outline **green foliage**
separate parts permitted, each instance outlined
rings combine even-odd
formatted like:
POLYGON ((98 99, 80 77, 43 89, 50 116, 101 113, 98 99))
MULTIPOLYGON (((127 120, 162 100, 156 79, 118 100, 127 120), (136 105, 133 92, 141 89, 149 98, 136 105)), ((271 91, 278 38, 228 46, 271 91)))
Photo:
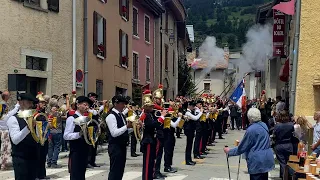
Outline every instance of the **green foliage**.
POLYGON ((224 47, 225 44, 228 44, 231 50, 234 49, 238 49, 245 43, 246 39, 245 35, 248 30, 254 23, 257 7, 271 0, 184 0, 184 4, 186 8, 188 13, 187 24, 191 24, 194 25, 195 35, 195 41, 193 45, 195 47, 199 47, 207 36, 215 36, 217 40, 217 45, 220 47, 224 47))
POLYGON ((177 94, 184 96, 192 94, 197 90, 193 81, 192 82, 192 77, 191 72, 192 72, 191 68, 184 60, 180 59, 179 58, 178 67, 179 68, 178 75, 178 87, 179 93, 177 94))

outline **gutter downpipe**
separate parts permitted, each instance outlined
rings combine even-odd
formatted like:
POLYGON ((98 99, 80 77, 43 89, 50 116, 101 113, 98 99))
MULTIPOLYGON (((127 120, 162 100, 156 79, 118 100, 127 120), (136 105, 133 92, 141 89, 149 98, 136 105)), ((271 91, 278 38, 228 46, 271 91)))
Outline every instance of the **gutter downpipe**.
POLYGON ((88 21, 87 23, 88 15, 88 5, 87 7, 88 0, 84 0, 84 95, 87 95, 88 93, 88 21))
POLYGON ((72 31, 73 51, 73 58, 72 62, 73 68, 73 79, 72 84, 73 82, 73 89, 71 90, 76 91, 76 0, 73 0, 73 6, 72 10, 73 14, 73 18, 72 25, 73 23, 72 31))
POLYGON ((299 49, 300 31, 300 25, 301 7, 301 0, 296 0, 296 7, 295 26, 295 33, 293 57, 292 75, 292 79, 290 97, 290 103, 289 107, 290 113, 293 113, 294 115, 295 107, 296 94, 297 76, 298 59, 299 53, 299 49))

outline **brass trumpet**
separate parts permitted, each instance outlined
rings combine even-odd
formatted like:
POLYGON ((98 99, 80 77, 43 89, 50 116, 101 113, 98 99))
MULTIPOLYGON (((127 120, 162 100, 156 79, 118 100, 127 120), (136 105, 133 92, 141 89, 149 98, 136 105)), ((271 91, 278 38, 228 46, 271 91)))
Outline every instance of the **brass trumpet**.
POLYGON ((126 119, 127 121, 132 123, 133 129, 134 134, 137 140, 141 141, 143 136, 143 130, 144 132, 143 126, 140 125, 139 115, 138 117, 136 114, 132 111, 134 110, 129 110, 128 113, 128 117, 126 119))
POLYGON ((45 141, 47 140, 47 136, 49 128, 49 123, 47 122, 48 118, 46 114, 42 113, 37 113, 37 111, 35 110, 26 110, 18 112, 17 116, 25 120, 32 136, 35 141, 43 146, 44 146, 45 141), (44 132, 43 129, 43 122, 41 121, 36 121, 36 119, 40 116, 44 116, 47 124, 45 125, 44 132), (36 123, 36 125, 34 128, 34 123, 36 123))
POLYGON ((88 116, 81 116, 75 119, 74 120, 75 125, 76 125, 80 126, 83 133, 84 139, 87 144, 92 146, 95 147, 96 143, 97 142, 99 137, 101 133, 101 130, 100 125, 97 120, 92 119, 92 115, 90 112, 88 116), (97 126, 97 130, 95 132, 94 126, 89 126, 90 124, 94 124, 97 126))

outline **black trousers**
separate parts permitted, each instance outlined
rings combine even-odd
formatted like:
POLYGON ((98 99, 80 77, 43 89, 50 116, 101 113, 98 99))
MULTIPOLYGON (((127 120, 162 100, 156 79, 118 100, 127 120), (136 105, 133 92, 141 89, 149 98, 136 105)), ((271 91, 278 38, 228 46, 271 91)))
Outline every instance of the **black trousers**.
POLYGON ((235 128, 234 124, 235 125, 236 122, 236 127, 239 129, 241 125, 240 122, 240 118, 237 116, 231 116, 231 128, 234 129, 235 129, 234 126, 235 128))
POLYGON ((141 147, 141 151, 143 154, 143 165, 142 180, 153 180, 153 176, 154 170, 153 172, 154 166, 156 155, 156 144, 143 144, 141 147))
POLYGON ((268 172, 264 173, 254 174, 250 174, 250 180, 268 180, 268 172))
POLYGON ((158 140, 157 138, 156 151, 156 158, 155 167, 154 165, 155 170, 154 173, 159 173, 160 171, 161 162, 163 154, 164 148, 164 146, 165 138, 159 138, 158 140))
POLYGON ((110 168, 108 180, 122 180, 122 179, 124 172, 126 161, 126 155, 127 151, 126 148, 126 144, 121 145, 117 144, 109 144, 108 149, 108 151, 110 159, 110 168))
POLYGON ((286 166, 289 159, 289 156, 293 154, 293 147, 291 143, 286 143, 288 144, 279 144, 275 145, 275 153, 280 165, 280 178, 284 177, 283 176, 284 170, 286 166))
POLYGON ((193 152, 194 156, 196 156, 200 155, 200 145, 203 133, 202 131, 204 130, 197 130, 196 133, 194 144, 193 152))
POLYGON ((37 164, 37 178, 42 179, 45 177, 46 177, 46 159, 48 152, 48 140, 47 140, 44 145, 45 146, 41 146, 39 143, 38 159, 37 164))
POLYGON ((219 120, 218 119, 215 123, 214 130, 214 138, 216 135, 217 132, 218 134, 220 139, 222 136, 222 122, 219 120))
POLYGON ((227 128, 227 125, 228 117, 223 117, 222 131, 223 132, 225 133, 227 128))
POLYGON ((68 165, 70 176, 70 180, 85 180, 85 175, 87 166, 88 154, 88 150, 83 150, 79 151, 71 151, 69 155, 69 161, 68 165))
POLYGON ((98 144, 95 144, 95 147, 91 146, 89 146, 88 160, 88 164, 93 165, 95 164, 97 153, 97 148, 98 144))
POLYGON ((131 150, 131 155, 136 153, 137 140, 133 132, 131 134, 131 142, 130 146, 131 150))
POLYGON ((176 137, 180 138, 181 136, 180 137, 182 130, 182 128, 181 130, 178 126, 176 129, 176 137))
POLYGON ((194 135, 194 131, 192 130, 184 130, 185 134, 187 138, 186 139, 186 144, 185 157, 185 161, 188 162, 192 161, 192 159, 191 155, 193 143, 194 135))
POLYGON ((173 166, 172 165, 173 158, 175 143, 176 139, 175 138, 174 133, 168 132, 167 135, 167 137, 164 143, 164 164, 165 168, 173 166))
POLYGON ((203 135, 201 141, 201 150, 200 148, 201 153, 204 153, 206 149, 209 138, 209 134, 211 133, 211 130, 204 130, 203 135))
POLYGON ((36 158, 29 160, 24 159, 19 157, 12 157, 12 159, 14 171, 15 180, 35 180, 37 175, 37 169, 33 168, 37 166, 37 160, 36 158))

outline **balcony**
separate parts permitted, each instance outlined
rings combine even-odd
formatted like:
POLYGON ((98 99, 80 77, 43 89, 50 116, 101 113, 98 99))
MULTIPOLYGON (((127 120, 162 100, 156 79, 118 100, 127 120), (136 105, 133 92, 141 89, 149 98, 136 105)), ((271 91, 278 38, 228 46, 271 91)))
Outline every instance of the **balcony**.
POLYGON ((135 0, 143 6, 151 11, 154 15, 158 17, 163 13, 165 12, 165 10, 163 6, 162 5, 160 0, 135 0))

